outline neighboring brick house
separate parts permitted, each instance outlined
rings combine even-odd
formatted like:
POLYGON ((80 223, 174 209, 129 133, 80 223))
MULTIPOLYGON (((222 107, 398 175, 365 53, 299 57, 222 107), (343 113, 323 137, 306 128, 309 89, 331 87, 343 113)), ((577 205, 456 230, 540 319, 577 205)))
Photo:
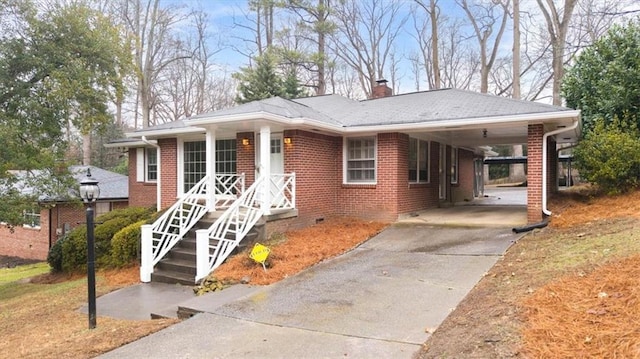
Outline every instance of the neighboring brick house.
POLYGON ((114 143, 110 146, 128 147, 130 205, 156 205, 160 209, 170 206, 203 176, 213 177, 218 173, 244 173, 249 184, 261 173, 296 173, 296 211, 281 226, 310 224, 331 216, 353 216, 393 222, 401 215, 439 206, 449 206, 461 201, 471 201, 477 196, 482 174, 482 161, 490 145, 526 144, 528 148, 528 219, 531 224, 545 218, 547 197, 555 188, 556 143, 575 143, 580 135, 579 112, 566 108, 453 89, 444 89, 393 96, 383 80, 374 90, 374 99, 355 101, 336 95, 329 95, 289 100, 275 97, 128 133, 128 142, 114 143))
MULTIPOLYGON (((33 213, 25 213, 25 225, 17 226, 11 230, 4 225, 0 225, 0 255, 14 256, 24 258, 45 260, 52 245, 67 232, 85 221, 85 208, 82 202, 56 199, 43 197, 34 207, 33 213)), ((100 196, 94 205, 97 216, 119 208, 128 207, 128 180, 126 176, 92 166, 73 166, 69 169, 78 182, 86 176, 87 167, 90 167, 92 177, 97 180, 100 188, 100 196)), ((70 191, 71 196, 77 198, 77 188, 70 191)))

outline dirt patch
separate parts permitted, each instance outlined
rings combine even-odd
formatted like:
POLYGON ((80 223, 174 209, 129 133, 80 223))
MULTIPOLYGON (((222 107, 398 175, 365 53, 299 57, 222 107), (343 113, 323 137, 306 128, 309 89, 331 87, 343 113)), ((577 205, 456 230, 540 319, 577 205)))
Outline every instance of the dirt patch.
POLYGON ((637 318, 640 313, 640 274, 637 263, 640 259, 640 191, 620 196, 598 198, 591 195, 571 194, 555 200, 551 206, 554 216, 550 226, 542 230, 532 231, 510 248, 503 258, 495 265, 426 342, 418 358, 502 358, 525 357, 563 358, 580 357, 638 357, 640 352, 640 332, 637 318))
POLYGON ((42 262, 41 260, 32 259, 28 259, 12 256, 0 255, 0 268, 13 268, 17 266, 42 262))
POLYGON ((330 218, 319 224, 303 229, 273 236, 270 241, 265 243, 271 250, 265 271, 261 265, 248 258, 248 252, 244 252, 229 259, 214 272, 213 277, 226 282, 238 282, 245 278, 252 284, 265 285, 273 283, 295 274, 325 259, 337 256, 351 249, 377 234, 388 225, 387 224, 351 218, 330 218))

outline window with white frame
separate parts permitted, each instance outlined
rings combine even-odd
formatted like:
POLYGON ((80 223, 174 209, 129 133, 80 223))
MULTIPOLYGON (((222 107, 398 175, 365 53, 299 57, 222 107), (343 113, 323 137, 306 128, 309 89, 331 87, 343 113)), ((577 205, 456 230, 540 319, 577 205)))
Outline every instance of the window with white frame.
POLYGON ((453 184, 457 184, 458 182, 458 148, 452 147, 451 150, 451 183, 453 184))
POLYGON ((237 169, 236 165, 237 161, 236 154, 237 156, 236 145, 237 141, 234 139, 227 140, 216 140, 216 173, 221 174, 235 174, 237 169))
POLYGON ((376 183, 376 138, 372 136, 373 137, 351 138, 346 139, 346 183, 376 183))
POLYGON ((206 141, 193 141, 191 142, 184 142, 183 161, 183 176, 184 184, 183 189, 185 193, 187 192, 203 178, 206 174, 206 141))
POLYGON ((40 228, 40 219, 41 217, 39 208, 37 206, 34 206, 34 207, 23 211, 23 225, 27 227, 36 228, 40 228))
POLYGON ((158 163, 157 148, 137 148, 136 157, 136 178, 137 182, 156 182, 158 178, 158 163))
POLYGON ((429 141, 420 140, 415 138, 409 138, 409 161, 408 178, 410 183, 427 183, 430 181, 429 172, 429 141))
MULTIPOLYGON (((184 142, 183 161, 183 178, 184 182, 183 189, 185 193, 201 180, 206 174, 206 141, 194 141, 190 142, 184 142)), ((215 156, 216 162, 216 174, 235 174, 237 170, 237 158, 236 139, 229 139, 227 140, 216 140, 216 152, 215 156)))
POLYGON ((145 148, 146 156, 146 181, 151 182, 157 181, 158 177, 158 171, 157 150, 154 148, 145 148))

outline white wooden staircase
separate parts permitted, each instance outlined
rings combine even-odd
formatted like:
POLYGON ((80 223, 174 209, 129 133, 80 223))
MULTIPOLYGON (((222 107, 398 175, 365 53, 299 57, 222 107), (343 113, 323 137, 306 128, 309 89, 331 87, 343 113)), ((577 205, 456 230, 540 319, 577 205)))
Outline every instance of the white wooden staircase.
POLYGON ((248 189, 244 190, 244 175, 221 175, 215 182, 216 200, 214 206, 215 211, 211 211, 203 200, 208 192, 208 177, 204 178, 159 218, 154 224, 142 226, 142 250, 141 281, 145 282, 152 281, 187 284, 193 284, 203 279, 243 245, 257 240, 264 231, 265 220, 264 215, 273 211, 286 211, 295 209, 295 173, 279 175, 263 176, 257 179, 248 189), (263 198, 270 199, 270 205, 265 205, 263 198), (269 191, 269 196, 263 195, 264 191, 269 191))

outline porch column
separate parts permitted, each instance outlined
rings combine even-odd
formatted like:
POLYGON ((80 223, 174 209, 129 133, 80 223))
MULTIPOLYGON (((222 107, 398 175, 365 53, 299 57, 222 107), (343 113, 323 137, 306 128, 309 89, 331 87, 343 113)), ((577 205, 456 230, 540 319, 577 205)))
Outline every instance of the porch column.
POLYGON ((207 192, 206 203, 208 211, 211 212, 215 211, 215 205, 216 201, 215 197, 216 171, 215 161, 216 141, 215 130, 211 129, 207 129, 205 134, 206 140, 206 173, 208 177, 208 190, 207 192))
POLYGON ((544 129, 542 124, 536 124, 534 125, 528 125, 527 158, 527 217, 528 223, 535 223, 539 222, 543 219, 542 214, 542 181, 543 141, 544 129))
POLYGON ((260 129, 260 146, 259 150, 260 156, 259 172, 261 177, 265 176, 266 177, 262 184, 261 189, 259 190, 262 201, 261 206, 263 213, 270 214, 271 201, 270 184, 271 162, 270 160, 271 156, 270 152, 271 138, 270 126, 262 126, 260 129))

